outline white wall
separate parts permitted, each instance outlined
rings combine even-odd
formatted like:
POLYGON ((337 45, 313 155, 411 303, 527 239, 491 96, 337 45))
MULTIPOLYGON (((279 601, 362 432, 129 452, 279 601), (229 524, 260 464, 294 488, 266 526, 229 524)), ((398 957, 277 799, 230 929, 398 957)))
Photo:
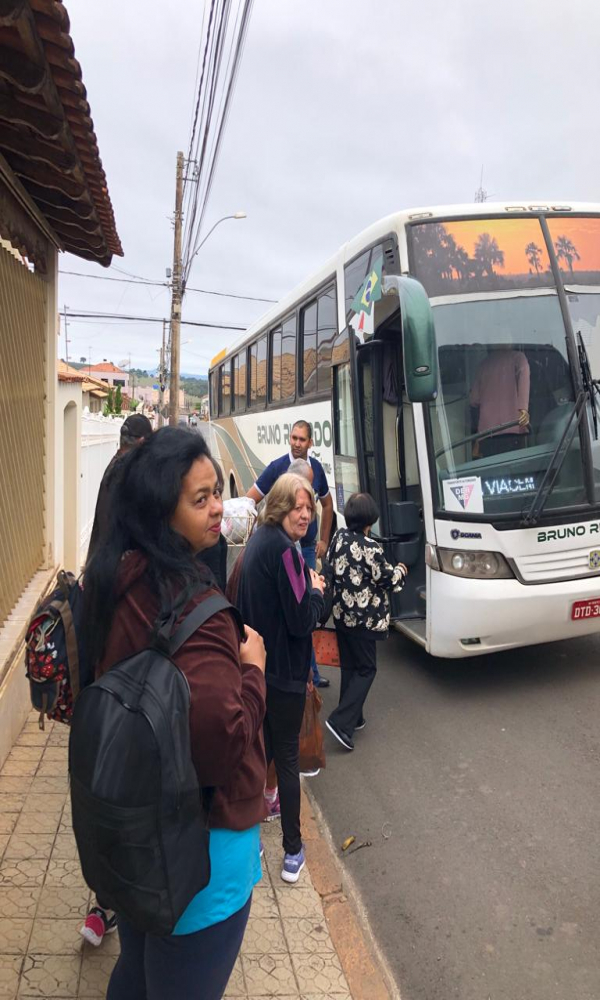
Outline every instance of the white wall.
POLYGON ((81 459, 80 490, 80 532, 79 541, 80 561, 84 561, 91 533, 99 487, 105 470, 119 448, 120 429, 124 419, 107 417, 96 413, 83 412, 81 426, 80 453, 81 459))

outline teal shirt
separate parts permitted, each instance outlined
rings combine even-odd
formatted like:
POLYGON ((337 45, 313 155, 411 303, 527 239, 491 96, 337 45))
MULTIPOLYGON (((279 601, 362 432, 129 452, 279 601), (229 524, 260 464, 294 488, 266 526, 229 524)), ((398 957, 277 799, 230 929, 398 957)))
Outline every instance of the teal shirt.
POLYGON ((211 866, 211 877, 208 886, 193 898, 175 926, 173 935, 185 935, 194 933, 229 918, 246 904, 256 883, 262 879, 262 869, 260 857, 260 826, 256 826, 241 832, 222 829, 211 830, 209 848, 211 866))

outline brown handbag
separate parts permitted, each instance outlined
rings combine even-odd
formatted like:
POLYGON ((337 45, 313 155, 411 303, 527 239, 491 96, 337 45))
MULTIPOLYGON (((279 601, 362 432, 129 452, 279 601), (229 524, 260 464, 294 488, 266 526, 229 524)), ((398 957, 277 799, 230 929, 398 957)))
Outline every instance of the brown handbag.
POLYGON ((305 707, 299 741, 299 768, 300 772, 315 770, 326 766, 324 747, 323 732, 319 716, 322 704, 322 699, 314 687, 307 691, 305 707))

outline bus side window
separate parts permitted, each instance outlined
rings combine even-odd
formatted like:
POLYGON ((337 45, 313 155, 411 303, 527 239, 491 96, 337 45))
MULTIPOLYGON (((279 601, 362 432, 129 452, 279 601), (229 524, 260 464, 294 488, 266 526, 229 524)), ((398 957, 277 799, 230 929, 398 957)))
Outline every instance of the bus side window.
POLYGON ((334 397, 335 405, 334 410, 335 450, 336 454, 356 458, 357 454, 355 434, 355 425, 352 401, 352 388, 350 366, 349 362, 335 367, 334 372, 334 397))
POLYGON ((296 315, 294 314, 283 322, 281 348, 281 400, 289 400, 294 398, 296 393, 296 315))
POLYGON ((271 402, 279 402, 282 397, 282 379, 281 375, 282 353, 282 333, 281 326, 272 331, 270 336, 271 340, 270 351, 270 389, 269 398, 271 402))
POLYGON ((313 394, 317 388, 317 302, 315 301, 301 311, 302 321, 301 325, 302 333, 302 395, 313 394))
POLYGON ((331 383, 330 371, 333 343, 337 330, 337 322, 336 315, 337 309, 335 289, 332 285, 326 292, 319 296, 318 303, 318 346, 317 369, 317 388, 319 392, 330 391, 331 383))
POLYGON ((221 366, 219 370, 220 378, 219 409, 219 416, 228 416, 231 411, 231 369, 229 362, 221 366))

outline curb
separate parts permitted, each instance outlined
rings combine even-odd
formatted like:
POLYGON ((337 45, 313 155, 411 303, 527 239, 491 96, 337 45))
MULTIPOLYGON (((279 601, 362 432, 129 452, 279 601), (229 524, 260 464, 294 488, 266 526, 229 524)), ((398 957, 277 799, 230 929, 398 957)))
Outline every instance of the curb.
POLYGON ((308 866, 313 885, 321 899, 331 938, 348 982, 353 1000, 402 1000, 386 960, 373 935, 365 908, 353 878, 341 864, 328 827, 316 800, 303 780, 301 815, 303 838, 306 845, 308 866))

